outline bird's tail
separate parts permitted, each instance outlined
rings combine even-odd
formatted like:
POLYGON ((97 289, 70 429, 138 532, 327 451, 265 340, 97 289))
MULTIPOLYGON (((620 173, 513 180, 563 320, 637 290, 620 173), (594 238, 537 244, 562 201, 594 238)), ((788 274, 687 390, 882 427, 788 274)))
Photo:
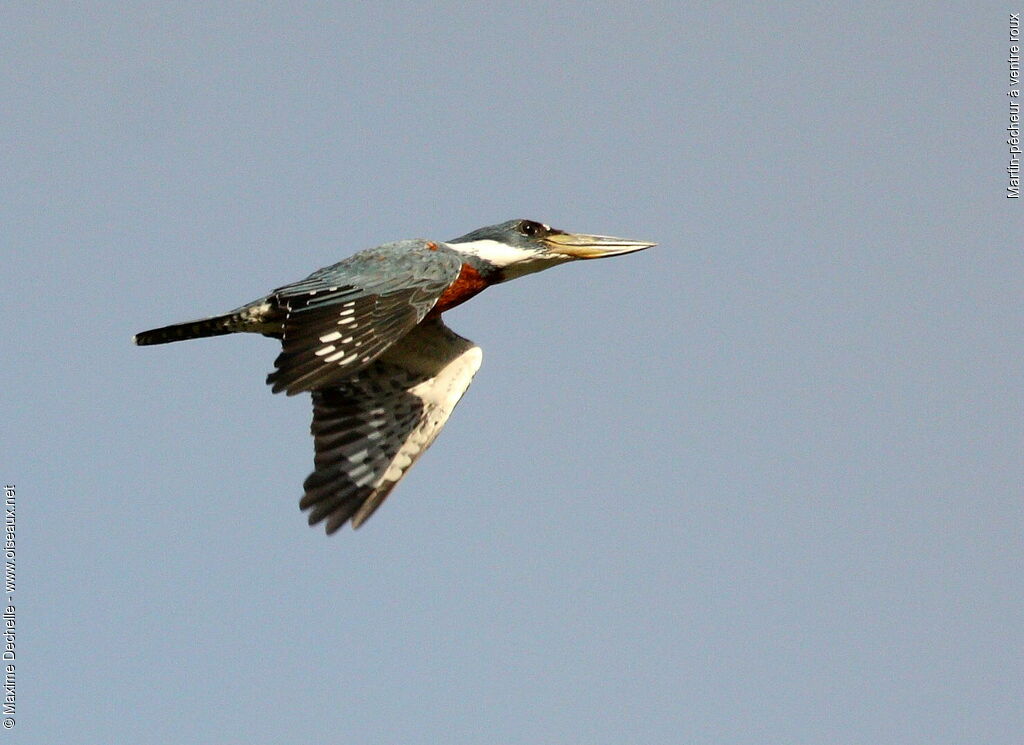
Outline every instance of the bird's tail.
POLYGON ((134 344, 139 345, 153 345, 227 334, 238 330, 239 314, 237 310, 223 315, 181 323, 166 326, 141 332, 134 336, 134 344))

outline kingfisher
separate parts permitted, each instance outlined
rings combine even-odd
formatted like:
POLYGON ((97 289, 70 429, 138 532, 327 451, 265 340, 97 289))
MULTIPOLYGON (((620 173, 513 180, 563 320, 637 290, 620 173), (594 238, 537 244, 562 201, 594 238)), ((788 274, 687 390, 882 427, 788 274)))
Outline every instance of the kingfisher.
POLYGON ((482 361, 482 349, 445 326, 441 314, 472 298, 487 287, 574 260, 609 257, 643 250, 657 244, 608 236, 569 233, 536 221, 519 219, 484 227, 447 242, 417 239, 399 241, 364 250, 222 315, 157 328, 134 335, 136 345, 151 345, 248 331, 279 339, 283 347, 267 380, 274 393, 311 393, 313 406, 314 470, 304 482, 300 508, 307 511, 310 526, 323 522, 329 535, 348 522, 358 529, 377 509, 417 459, 431 445, 470 384, 482 361))

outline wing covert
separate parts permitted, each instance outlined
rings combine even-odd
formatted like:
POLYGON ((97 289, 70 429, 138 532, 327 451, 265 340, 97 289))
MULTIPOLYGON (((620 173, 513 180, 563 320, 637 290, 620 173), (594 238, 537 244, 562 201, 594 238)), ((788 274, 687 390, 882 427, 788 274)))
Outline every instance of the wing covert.
POLYGON ((283 391, 290 395, 325 387, 348 378, 371 363, 389 347, 408 333, 424 318, 444 291, 459 275, 461 261, 453 255, 431 250, 427 241, 403 241, 362 252, 332 266, 319 270, 303 280, 276 290, 272 296, 284 313, 282 328, 282 350, 275 362, 275 370, 266 378, 275 393, 283 391))

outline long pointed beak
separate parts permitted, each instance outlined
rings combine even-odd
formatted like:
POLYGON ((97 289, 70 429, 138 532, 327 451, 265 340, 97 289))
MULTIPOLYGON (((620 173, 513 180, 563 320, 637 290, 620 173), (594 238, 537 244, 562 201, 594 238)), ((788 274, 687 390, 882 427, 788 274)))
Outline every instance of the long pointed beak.
POLYGON ((543 238, 545 242, 553 252, 581 259, 591 259, 626 254, 642 250, 657 245, 656 243, 608 236, 565 233, 554 233, 543 238))

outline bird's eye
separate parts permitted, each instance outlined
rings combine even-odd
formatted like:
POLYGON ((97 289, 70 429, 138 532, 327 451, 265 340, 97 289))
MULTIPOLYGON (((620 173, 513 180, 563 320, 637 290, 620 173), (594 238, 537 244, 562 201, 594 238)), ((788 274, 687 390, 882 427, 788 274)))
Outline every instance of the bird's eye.
POLYGON ((534 237, 542 232, 542 226, 536 222, 528 221, 523 221, 520 227, 522 233, 529 237, 534 237))

